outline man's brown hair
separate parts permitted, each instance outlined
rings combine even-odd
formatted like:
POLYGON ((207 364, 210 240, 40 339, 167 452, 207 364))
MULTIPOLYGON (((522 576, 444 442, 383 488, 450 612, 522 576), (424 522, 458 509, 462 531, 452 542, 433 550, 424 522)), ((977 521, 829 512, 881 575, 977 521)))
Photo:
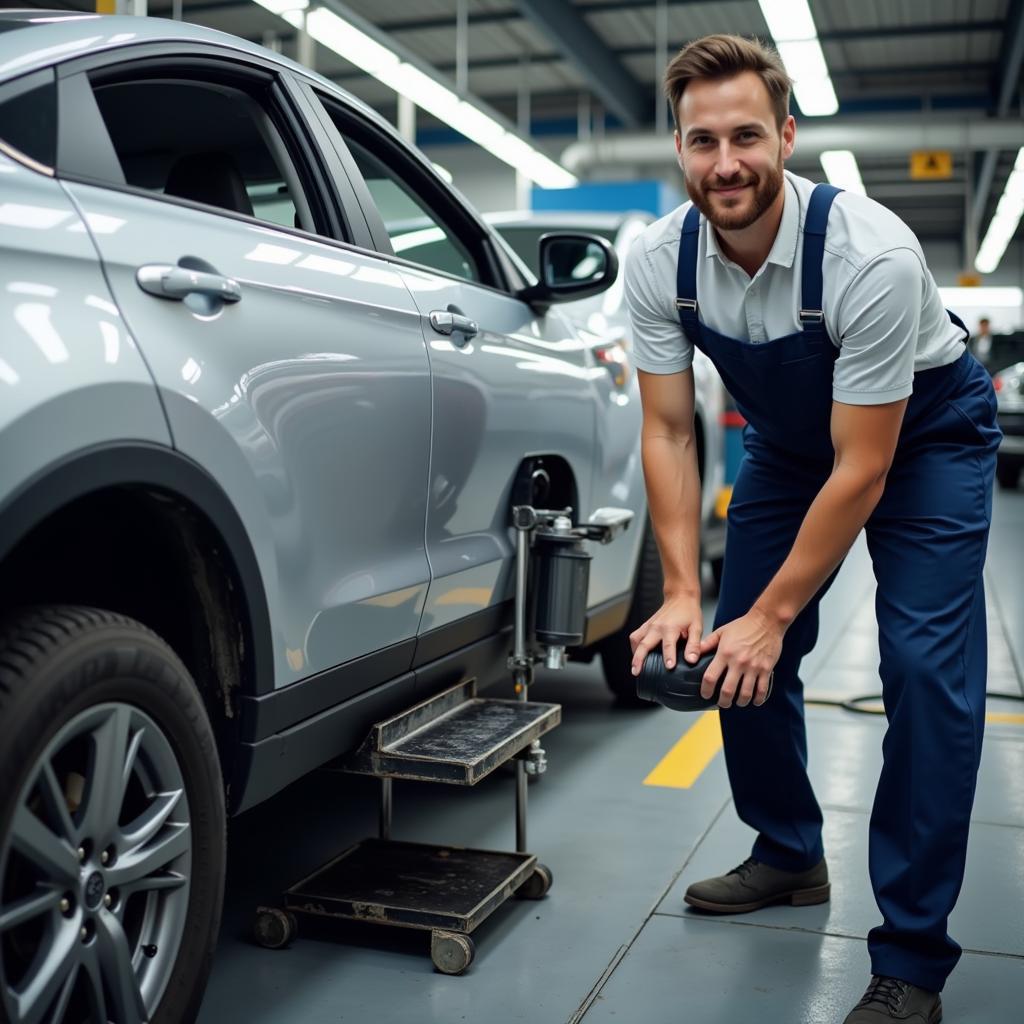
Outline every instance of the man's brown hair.
POLYGON ((703 37, 685 46, 667 66, 664 78, 664 93, 670 104, 678 128, 678 106, 685 90, 690 81, 729 78, 748 71, 756 73, 767 88, 779 128, 789 114, 789 100, 792 82, 777 52, 756 39, 726 34, 716 34, 703 37))

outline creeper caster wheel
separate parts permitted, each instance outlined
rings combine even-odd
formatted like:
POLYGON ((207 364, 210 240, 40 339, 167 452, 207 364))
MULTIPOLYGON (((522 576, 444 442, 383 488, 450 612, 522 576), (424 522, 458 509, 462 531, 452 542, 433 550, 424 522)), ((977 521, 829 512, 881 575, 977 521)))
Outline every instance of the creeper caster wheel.
POLYGON ((431 958, 437 970, 447 975, 461 975, 472 963, 475 956, 475 945, 470 937, 462 934, 434 930, 431 934, 431 958))
POLYGON ((272 949, 285 948, 293 941, 297 933, 297 922, 295 917, 291 912, 275 907, 258 907, 254 925, 254 935, 256 942, 265 948, 272 949))
POLYGON ((531 874, 519 889, 517 895, 526 899, 539 900, 547 894, 553 882, 553 875, 550 868, 538 862, 531 874))

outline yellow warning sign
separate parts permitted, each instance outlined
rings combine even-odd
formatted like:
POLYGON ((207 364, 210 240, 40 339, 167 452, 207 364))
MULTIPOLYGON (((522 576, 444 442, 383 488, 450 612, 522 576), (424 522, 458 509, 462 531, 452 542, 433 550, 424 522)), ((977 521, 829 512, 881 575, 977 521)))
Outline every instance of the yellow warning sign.
POLYGON ((933 180, 950 179, 953 175, 952 153, 948 151, 913 151, 910 156, 910 177, 915 180, 933 180))

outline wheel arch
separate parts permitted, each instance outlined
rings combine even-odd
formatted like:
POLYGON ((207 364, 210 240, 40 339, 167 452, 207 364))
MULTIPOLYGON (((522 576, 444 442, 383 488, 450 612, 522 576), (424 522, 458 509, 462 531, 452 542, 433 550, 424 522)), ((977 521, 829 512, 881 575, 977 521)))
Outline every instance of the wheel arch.
POLYGON ((0 506, 0 605, 6 610, 25 604, 67 601, 101 606, 138 619, 165 637, 189 668, 205 701, 218 741, 225 781, 230 783, 240 728, 241 696, 267 693, 274 687, 269 611, 256 556, 237 512, 218 483, 193 461, 169 448, 143 442, 98 446, 70 456, 38 473, 0 506))

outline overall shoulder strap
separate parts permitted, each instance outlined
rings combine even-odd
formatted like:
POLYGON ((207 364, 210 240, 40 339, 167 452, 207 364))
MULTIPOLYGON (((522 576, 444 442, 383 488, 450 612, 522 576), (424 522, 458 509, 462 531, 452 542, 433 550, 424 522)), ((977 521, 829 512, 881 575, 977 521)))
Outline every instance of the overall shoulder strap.
POLYGON ((829 214, 834 199, 842 190, 834 186, 822 183, 815 186, 811 196, 805 220, 801 284, 801 307, 799 311, 799 321, 805 334, 824 336, 826 332, 822 307, 823 281, 822 267, 825 237, 829 214))
POLYGON ((696 281, 698 252, 700 213, 696 206, 692 204, 684 219, 680 240, 677 267, 677 294, 675 305, 684 332, 692 344, 699 333, 699 325, 696 281))

